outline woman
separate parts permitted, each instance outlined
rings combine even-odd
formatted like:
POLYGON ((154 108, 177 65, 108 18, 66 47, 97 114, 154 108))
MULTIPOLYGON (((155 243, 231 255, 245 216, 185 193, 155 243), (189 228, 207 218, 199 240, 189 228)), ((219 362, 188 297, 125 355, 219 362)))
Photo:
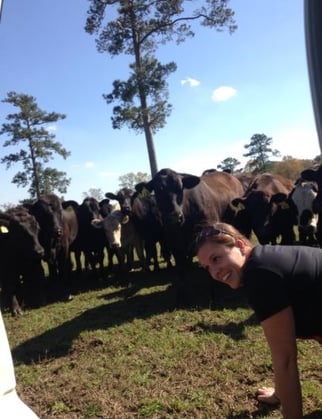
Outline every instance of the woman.
POLYGON ((218 223, 204 227, 196 238, 196 245, 197 255, 201 266, 208 270, 212 278, 226 284, 234 289, 242 287, 246 290, 250 305, 254 310, 260 322, 270 349, 274 371, 275 389, 264 387, 259 389, 257 393, 258 400, 270 404, 281 404, 284 418, 291 419, 302 418, 302 399, 297 360, 296 338, 310 338, 315 339, 322 343, 322 249, 302 246, 259 245, 253 246, 251 242, 233 227, 224 223, 218 223))

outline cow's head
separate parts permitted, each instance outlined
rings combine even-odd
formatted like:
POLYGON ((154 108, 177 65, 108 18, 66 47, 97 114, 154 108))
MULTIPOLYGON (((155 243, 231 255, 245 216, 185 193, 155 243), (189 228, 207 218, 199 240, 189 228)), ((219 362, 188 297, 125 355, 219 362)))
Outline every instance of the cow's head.
POLYGON ((181 174, 169 169, 162 169, 154 176, 152 180, 144 184, 141 183, 141 187, 143 186, 151 192, 154 191, 157 203, 164 223, 169 225, 180 225, 185 221, 184 214, 184 195, 185 189, 192 189, 200 183, 200 177, 187 174, 181 174))
POLYGON ((248 237, 250 237, 252 229, 260 243, 268 243, 270 240, 270 229, 269 225, 270 213, 270 200, 271 196, 261 191, 253 190, 245 197, 233 199, 232 204, 236 207, 236 212, 233 223, 236 228, 248 237))
POLYGON ((111 199, 106 198, 100 201, 99 202, 99 206, 100 210, 99 210, 102 217, 106 217, 111 211, 112 210, 112 206, 110 200, 111 199))
POLYGON ((294 243, 295 237, 293 228, 298 222, 298 211, 296 206, 292 200, 287 194, 283 193, 277 193, 271 196, 270 203, 270 219, 269 221, 270 225, 270 229, 273 239, 279 236, 283 237, 282 238, 282 244, 286 244, 290 245, 294 243))
POLYGON ((44 255, 44 249, 39 242, 38 236, 39 234, 39 225, 35 217, 28 213, 27 209, 22 207, 17 207, 0 214, 1 234, 6 234, 10 243, 19 257, 26 259, 41 259, 44 255))
POLYGON ((47 195, 41 195, 40 197, 33 205, 30 209, 30 213, 35 216, 40 226, 41 230, 45 231, 56 236, 60 236, 62 233, 62 207, 61 200, 57 196, 53 194, 47 195))
POLYGON ((238 230, 247 237, 250 238, 252 229, 250 215, 248 210, 247 212, 246 200, 245 196, 240 198, 236 198, 231 202, 232 206, 234 209, 234 214, 232 223, 235 227, 238 230))
POLYGON ((108 191, 105 195, 106 198, 118 201, 120 205, 121 209, 124 214, 130 214, 131 212, 131 198, 134 192, 132 189, 125 187, 121 189, 116 194, 109 192, 108 191))
POLYGON ((322 165, 321 165, 315 170, 311 169, 307 169, 302 172, 300 177, 304 180, 314 182, 318 185, 318 190, 317 195, 312 204, 312 209, 314 213, 321 213, 322 211, 322 165))
POLYGON ((121 248, 122 244, 122 225, 129 222, 129 217, 123 214, 121 210, 115 210, 106 216, 103 220, 99 219, 94 219, 91 223, 95 228, 99 228, 103 229, 105 235, 110 247, 113 248, 121 248))
POLYGON ((78 207, 78 212, 81 218, 84 222, 91 222, 93 219, 102 217, 101 214, 99 202, 96 199, 92 197, 88 197, 83 200, 82 204, 78 207))
POLYGON ((35 217, 38 222, 40 227, 40 231, 39 235, 41 244, 45 247, 45 259, 50 262, 54 260, 56 247, 61 241, 63 233, 63 209, 61 201, 56 195, 52 194, 41 195, 39 199, 30 207, 29 211, 35 217))

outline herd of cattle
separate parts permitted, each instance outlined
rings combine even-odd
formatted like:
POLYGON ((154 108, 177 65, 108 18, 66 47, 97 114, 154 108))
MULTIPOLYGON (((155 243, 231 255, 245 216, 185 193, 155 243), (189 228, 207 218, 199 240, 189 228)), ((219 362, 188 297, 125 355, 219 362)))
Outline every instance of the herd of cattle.
POLYGON ((105 199, 100 202, 89 196, 80 205, 75 201, 61 201, 55 194, 43 195, 35 202, 27 206, 19 206, 0 213, 0 263, 1 309, 10 309, 13 315, 22 313, 22 301, 29 306, 38 306, 46 302, 44 262, 48 264, 49 280, 54 285, 53 290, 61 298, 68 299, 72 292, 72 269, 71 252, 74 256, 75 270, 79 272, 89 267, 98 275, 104 275, 103 264, 105 253, 108 258, 108 268, 130 271, 133 265, 133 252, 135 248, 142 269, 149 270, 152 263, 154 271, 159 269, 160 252, 169 267, 175 266, 178 302, 187 284, 189 267, 194 255, 194 239, 200 228, 207 222, 225 221, 233 225, 248 237, 253 233, 260 243, 283 244, 288 245, 295 244, 294 226, 298 226, 300 244, 322 246, 322 164, 319 168, 304 170, 296 183, 277 175, 266 173, 250 178, 217 171, 206 171, 200 176, 178 173, 170 169, 162 169, 150 181, 137 184, 134 190, 123 188, 116 194, 108 192, 105 199))

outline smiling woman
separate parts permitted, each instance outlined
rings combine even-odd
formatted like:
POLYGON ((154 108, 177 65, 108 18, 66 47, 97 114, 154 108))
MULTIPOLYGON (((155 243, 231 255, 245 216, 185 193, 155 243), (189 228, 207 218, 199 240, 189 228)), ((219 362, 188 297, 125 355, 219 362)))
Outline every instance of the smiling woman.
POLYGON ((243 287, 248 298, 249 303, 262 326, 271 354, 274 371, 275 387, 261 387, 257 393, 257 399, 262 402, 273 405, 281 405, 284 418, 302 419, 302 400, 297 361, 297 338, 312 339, 322 343, 322 310, 320 302, 322 297, 322 248, 299 246, 265 245, 253 245, 232 226, 224 223, 217 223, 203 227, 196 240, 197 254, 200 264, 208 271, 212 278, 234 289, 243 287))

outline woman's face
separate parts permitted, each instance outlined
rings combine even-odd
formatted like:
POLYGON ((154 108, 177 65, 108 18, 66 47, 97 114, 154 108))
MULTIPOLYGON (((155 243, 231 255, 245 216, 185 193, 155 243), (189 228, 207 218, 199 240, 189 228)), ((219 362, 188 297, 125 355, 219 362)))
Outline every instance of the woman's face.
POLYGON ((229 286, 233 289, 236 289, 242 286, 242 268, 246 259, 244 253, 242 244, 237 241, 235 247, 228 247, 224 245, 215 243, 207 242, 201 246, 197 254, 201 266, 207 269, 212 278, 229 286))

